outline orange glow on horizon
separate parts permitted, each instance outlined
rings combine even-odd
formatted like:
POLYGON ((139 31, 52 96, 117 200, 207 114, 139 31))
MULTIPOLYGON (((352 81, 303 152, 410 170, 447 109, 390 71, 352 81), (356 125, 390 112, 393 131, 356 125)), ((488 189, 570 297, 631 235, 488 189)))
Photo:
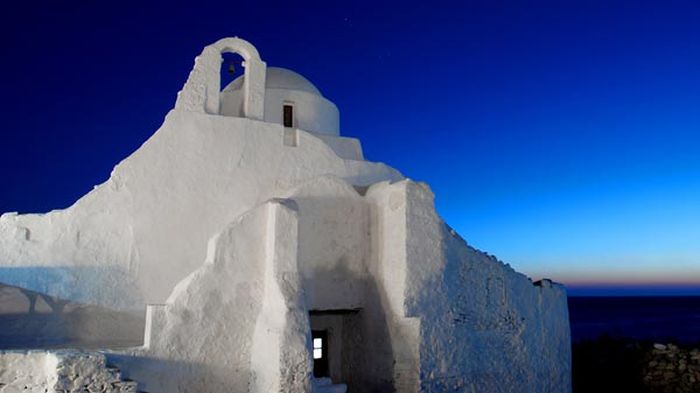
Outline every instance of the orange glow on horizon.
POLYGON ((633 286, 656 287, 661 286, 700 287, 700 274, 696 273, 682 275, 675 272, 646 272, 637 272, 630 274, 626 274, 621 272, 609 273, 598 273, 588 272, 576 274, 567 273, 561 274, 532 274, 533 279, 548 278, 554 281, 559 282, 567 286, 589 286, 610 287, 617 286, 622 287, 633 286))

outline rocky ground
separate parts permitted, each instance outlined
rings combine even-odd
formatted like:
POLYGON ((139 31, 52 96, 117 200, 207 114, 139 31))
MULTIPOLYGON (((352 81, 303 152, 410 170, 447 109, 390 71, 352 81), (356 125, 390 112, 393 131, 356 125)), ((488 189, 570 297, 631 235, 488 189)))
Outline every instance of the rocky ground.
POLYGON ((638 393, 675 393, 700 392, 700 345, 685 346, 603 337, 598 340, 581 342, 573 344, 573 393, 633 392, 638 393))
POLYGON ((645 386, 649 388, 649 391, 656 392, 681 393, 700 392, 700 350, 697 348, 684 348, 671 344, 666 345, 657 343, 653 345, 652 349, 648 351, 643 361, 643 379, 645 386))

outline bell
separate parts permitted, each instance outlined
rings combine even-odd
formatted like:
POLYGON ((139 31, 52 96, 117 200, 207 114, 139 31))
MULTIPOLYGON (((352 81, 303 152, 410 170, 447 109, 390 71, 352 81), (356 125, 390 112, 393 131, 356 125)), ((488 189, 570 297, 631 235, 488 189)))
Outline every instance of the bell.
POLYGON ((235 67, 233 63, 231 63, 230 65, 229 63, 228 69, 228 73, 230 74, 234 74, 235 72, 235 67))

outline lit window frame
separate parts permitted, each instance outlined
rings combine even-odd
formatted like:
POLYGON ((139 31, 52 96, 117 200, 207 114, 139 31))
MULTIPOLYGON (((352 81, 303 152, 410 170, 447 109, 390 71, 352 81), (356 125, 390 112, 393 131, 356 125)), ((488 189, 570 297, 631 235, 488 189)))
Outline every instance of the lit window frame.
POLYGON ((321 338, 313 338, 313 358, 314 360, 323 358, 323 339, 321 338))

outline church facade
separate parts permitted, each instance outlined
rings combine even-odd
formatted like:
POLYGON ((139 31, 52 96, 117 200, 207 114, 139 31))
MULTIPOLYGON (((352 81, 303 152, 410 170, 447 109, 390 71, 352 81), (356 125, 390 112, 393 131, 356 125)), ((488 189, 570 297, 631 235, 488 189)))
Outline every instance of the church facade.
POLYGON ((143 346, 105 350, 106 360, 148 392, 489 392, 570 392, 570 337, 565 289, 549 280, 535 282, 493 257, 471 247, 437 215, 429 186, 409 179, 385 164, 365 161, 359 140, 340 136, 339 110, 309 80, 288 69, 268 67, 252 44, 238 38, 227 38, 205 47, 160 129, 134 153, 116 166, 109 179, 67 209, 32 215, 3 214, 0 218, 0 264, 5 283, 69 300, 127 312, 146 309, 143 346), (222 88, 220 75, 223 52, 242 56, 244 74, 222 88))

